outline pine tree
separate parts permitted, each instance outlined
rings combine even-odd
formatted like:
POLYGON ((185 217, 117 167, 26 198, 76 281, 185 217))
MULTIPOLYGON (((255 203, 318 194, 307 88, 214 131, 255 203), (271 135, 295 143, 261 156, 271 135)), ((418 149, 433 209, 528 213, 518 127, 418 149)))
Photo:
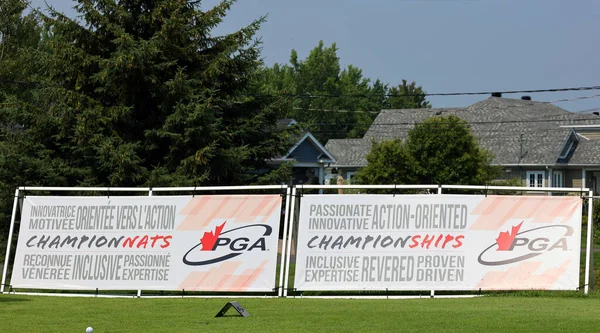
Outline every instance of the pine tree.
POLYGON ((51 9, 48 15, 42 15, 45 37, 36 54, 42 75, 36 76, 38 83, 16 111, 5 113, 0 122, 16 124, 24 128, 19 131, 4 131, 5 139, 0 142, 0 174, 3 192, 7 198, 17 185, 88 186, 242 185, 257 181, 259 171, 265 167, 266 161, 286 148, 288 133, 276 130, 279 112, 269 99, 251 99, 249 92, 260 63, 259 43, 253 38, 264 18, 259 19, 235 32, 217 37, 211 32, 224 18, 234 1, 224 1, 210 10, 202 10, 201 1, 174 0, 78 0, 75 8, 81 17, 80 22, 51 9))
POLYGON ((31 49, 35 49, 39 44, 41 31, 38 23, 38 17, 34 12, 24 16, 24 12, 28 5, 28 1, 24 0, 4 0, 0 6, 0 102, 4 106, 8 104, 13 97, 28 90, 23 88, 30 74, 34 72, 37 67, 35 63, 35 59, 31 57, 32 54, 31 49))

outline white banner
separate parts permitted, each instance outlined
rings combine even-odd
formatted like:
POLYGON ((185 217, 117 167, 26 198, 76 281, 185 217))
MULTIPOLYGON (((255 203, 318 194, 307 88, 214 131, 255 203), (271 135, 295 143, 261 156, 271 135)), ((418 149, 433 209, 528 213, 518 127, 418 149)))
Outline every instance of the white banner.
POLYGON ((261 291, 274 291, 277 264, 278 232, 281 215, 281 195, 216 195, 210 196, 99 197, 26 197, 24 202, 11 285, 15 288, 64 289, 136 290, 261 291))
POLYGON ((458 195, 304 195, 301 200, 294 287, 298 290, 471 290, 556 289, 575 290, 579 285, 581 221, 581 198, 569 196, 492 196, 458 195))

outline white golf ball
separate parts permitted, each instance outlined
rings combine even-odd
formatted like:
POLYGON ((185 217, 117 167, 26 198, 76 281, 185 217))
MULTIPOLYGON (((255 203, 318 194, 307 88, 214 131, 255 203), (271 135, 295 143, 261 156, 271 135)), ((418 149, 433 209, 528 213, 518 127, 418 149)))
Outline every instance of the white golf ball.
POLYGON ((86 333, 93 333, 93 328, 91 327, 87 327, 86 329, 86 333))

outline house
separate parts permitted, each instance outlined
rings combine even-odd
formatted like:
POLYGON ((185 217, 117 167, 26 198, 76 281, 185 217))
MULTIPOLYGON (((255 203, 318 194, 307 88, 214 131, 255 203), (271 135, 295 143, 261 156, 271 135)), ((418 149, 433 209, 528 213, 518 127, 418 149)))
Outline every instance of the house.
MULTIPOLYGON (((337 161, 330 152, 309 132, 305 131, 296 136, 292 147, 288 150, 286 154, 277 157, 269 161, 269 164, 275 166, 288 162, 292 162, 294 171, 293 180, 293 184, 305 184, 309 183, 316 184, 323 184, 326 182, 325 173, 325 169, 337 161)), ((278 127, 294 126, 298 123, 293 119, 281 119, 278 123, 278 127)), ((331 172, 329 178, 333 177, 331 172)))
POLYGON ((395 138, 406 138, 409 130, 416 124, 430 117, 454 115, 469 122, 472 130, 480 145, 495 155, 492 165, 502 165, 502 179, 520 179, 525 187, 590 187, 596 194, 600 189, 597 179, 600 175, 600 117, 596 114, 582 114, 572 113, 549 103, 532 101, 530 97, 524 96, 520 99, 502 98, 500 94, 496 93, 491 97, 467 107, 459 108, 382 110, 362 139, 351 139, 329 140, 324 147, 337 159, 326 172, 338 172, 346 179, 350 179, 358 169, 367 165, 366 155, 370 152, 372 140, 387 140, 395 138))

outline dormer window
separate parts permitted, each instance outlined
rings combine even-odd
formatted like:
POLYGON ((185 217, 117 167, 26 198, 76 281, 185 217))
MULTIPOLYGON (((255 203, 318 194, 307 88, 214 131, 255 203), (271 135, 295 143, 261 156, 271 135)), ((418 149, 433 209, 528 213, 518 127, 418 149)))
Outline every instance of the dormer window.
POLYGON ((569 158, 570 154, 572 154, 576 146, 577 141, 578 143, 578 138, 577 134, 573 131, 569 136, 568 140, 561 151, 559 156, 558 159, 565 159, 569 158))
POLYGON ((559 159, 564 159, 568 157, 568 156, 572 151, 574 147, 576 141, 572 139, 569 140, 569 141, 563 150, 562 149, 560 156, 559 154, 559 159))

